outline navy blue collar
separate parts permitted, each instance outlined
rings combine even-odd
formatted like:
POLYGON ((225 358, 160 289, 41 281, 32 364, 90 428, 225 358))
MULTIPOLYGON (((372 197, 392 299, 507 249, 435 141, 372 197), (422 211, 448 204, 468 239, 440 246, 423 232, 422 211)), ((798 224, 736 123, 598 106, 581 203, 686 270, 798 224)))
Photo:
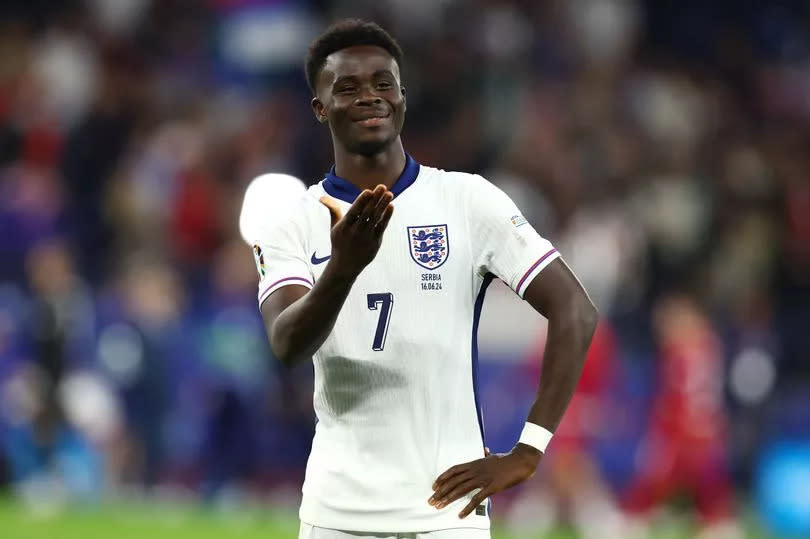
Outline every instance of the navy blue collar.
MULTIPOLYGON (((334 165, 324 178, 323 185, 324 190, 331 196, 352 204, 357 196, 361 193, 360 189, 349 181, 336 175, 334 165)), ((390 189, 395 197, 402 193, 402 192, 415 182, 420 170, 420 164, 406 153, 406 164, 402 173, 390 189)))

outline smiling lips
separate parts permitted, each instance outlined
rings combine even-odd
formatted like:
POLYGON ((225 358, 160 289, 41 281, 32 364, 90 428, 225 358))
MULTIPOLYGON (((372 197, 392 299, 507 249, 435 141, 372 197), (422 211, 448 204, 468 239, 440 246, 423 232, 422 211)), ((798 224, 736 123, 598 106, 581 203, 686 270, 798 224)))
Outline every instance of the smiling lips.
POLYGON ((372 115, 357 119, 353 120, 354 122, 359 124, 365 127, 374 127, 383 125, 389 116, 391 114, 387 113, 380 112, 372 115))

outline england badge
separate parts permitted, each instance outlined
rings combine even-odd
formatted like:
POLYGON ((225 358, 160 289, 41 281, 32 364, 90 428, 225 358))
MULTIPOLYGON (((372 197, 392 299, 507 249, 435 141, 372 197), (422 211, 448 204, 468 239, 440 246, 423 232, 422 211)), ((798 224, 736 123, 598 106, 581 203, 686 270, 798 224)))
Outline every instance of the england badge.
POLYGON ((408 226, 407 230, 410 252, 413 259, 418 265, 429 270, 433 270, 441 266, 447 259, 449 255, 448 228, 446 224, 442 225, 418 226, 408 226))

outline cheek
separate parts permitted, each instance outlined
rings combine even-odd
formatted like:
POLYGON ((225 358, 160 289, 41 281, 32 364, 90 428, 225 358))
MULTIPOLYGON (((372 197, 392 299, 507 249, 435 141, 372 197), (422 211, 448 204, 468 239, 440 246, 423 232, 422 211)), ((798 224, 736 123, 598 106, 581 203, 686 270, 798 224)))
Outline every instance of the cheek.
POLYGON ((347 113, 348 105, 345 103, 335 100, 337 101, 333 101, 328 110, 328 116, 330 121, 335 121, 340 122, 345 120, 347 113))
POLYGON ((404 111, 406 108, 406 101, 403 95, 394 94, 390 96, 389 101, 394 109, 398 111, 404 111))

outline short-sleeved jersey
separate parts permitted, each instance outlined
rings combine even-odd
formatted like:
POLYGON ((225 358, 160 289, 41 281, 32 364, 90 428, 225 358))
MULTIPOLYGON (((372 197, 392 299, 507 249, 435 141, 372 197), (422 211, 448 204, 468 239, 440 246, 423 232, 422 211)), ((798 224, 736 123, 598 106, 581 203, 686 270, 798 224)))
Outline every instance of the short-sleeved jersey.
MULTIPOLYGON (((539 236, 504 192, 479 176, 422 166, 409 157, 404 172, 392 187, 395 209, 376 258, 358 276, 338 316, 332 332, 314 356, 314 408, 318 419, 304 483, 300 519, 310 525, 353 531, 402 532, 489 527, 488 503, 461 521, 457 514, 469 501, 471 494, 439 511, 427 503, 434 480, 449 467, 484 456, 482 419, 477 392, 477 325, 487 285, 495 275, 522 297, 530 282, 559 254, 548 241, 539 236)), ((331 252, 329 211, 318 199, 325 194, 338 200, 345 215, 360 190, 332 172, 307 192, 294 216, 274 228, 254 249, 261 276, 259 303, 281 287, 292 284, 313 287, 326 267, 331 252)))

